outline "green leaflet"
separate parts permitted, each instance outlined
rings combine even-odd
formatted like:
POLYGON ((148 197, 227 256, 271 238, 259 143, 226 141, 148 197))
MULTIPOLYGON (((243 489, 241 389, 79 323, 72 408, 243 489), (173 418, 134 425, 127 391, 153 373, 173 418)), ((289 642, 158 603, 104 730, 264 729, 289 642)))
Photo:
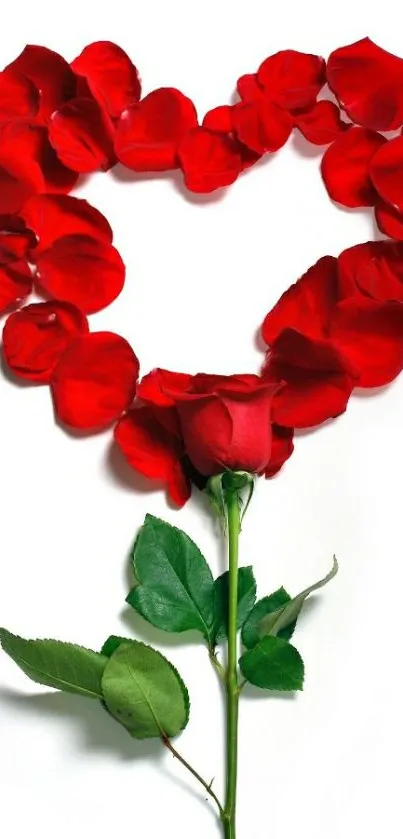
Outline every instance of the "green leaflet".
POLYGON ((304 668, 302 659, 298 651, 284 639, 272 636, 266 636, 252 649, 244 653, 239 662, 243 674, 246 680, 252 684, 261 688, 278 691, 286 691, 303 690, 304 668))
POLYGON ((18 665, 29 678, 38 683, 61 690, 97 699, 102 699, 101 679, 106 664, 108 660, 104 655, 85 648, 68 643, 52 640, 26 640, 9 632, 5 629, 0 629, 0 643, 4 650, 18 665))
MULTIPOLYGON (((228 614, 228 588, 229 576, 227 571, 214 582, 214 633, 213 644, 217 641, 227 638, 228 614)), ((238 573, 238 628, 240 628, 251 610, 256 598, 256 582, 254 576, 252 566, 239 568, 238 573)))
POLYGON ((119 636, 111 635, 105 642, 101 650, 101 653, 109 658, 118 648, 121 643, 131 643, 131 639, 119 636))
MULTIPOLYGON (((242 628, 242 642, 246 648, 251 649, 257 644, 261 637, 260 626, 262 620, 265 616, 276 612, 282 607, 291 601, 291 597, 285 589, 282 587, 276 591, 258 601, 247 616, 242 628)), ((291 638, 297 621, 295 621, 278 632, 279 636, 287 640, 291 638)))
POLYGON ((133 563, 134 571, 138 584, 127 597, 127 602, 155 627, 172 632, 182 632, 188 630, 198 630, 209 640, 213 622, 214 581, 209 566, 197 546, 184 532, 157 518, 147 515, 136 542, 134 550, 133 563))
POLYGON ((129 732, 134 738, 142 739, 165 736, 173 737, 186 727, 189 715, 189 701, 187 689, 176 670, 168 660, 158 652, 145 644, 135 641, 128 641, 120 644, 112 654, 105 668, 102 680, 102 688, 104 700, 109 711, 129 732))
POLYGON ((332 569, 326 577, 307 588, 276 611, 266 615, 261 621, 259 625, 259 637, 269 635, 277 635, 296 621, 306 598, 314 591, 326 585, 338 572, 338 564, 335 556, 332 569))

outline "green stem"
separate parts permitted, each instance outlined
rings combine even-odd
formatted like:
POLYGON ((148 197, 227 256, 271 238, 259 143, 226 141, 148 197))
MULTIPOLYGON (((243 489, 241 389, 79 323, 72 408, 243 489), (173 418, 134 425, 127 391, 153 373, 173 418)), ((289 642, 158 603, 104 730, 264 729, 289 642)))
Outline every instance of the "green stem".
POLYGON ((223 823, 225 839, 236 839, 236 829, 235 825, 236 811, 238 728, 238 707, 239 701, 237 628, 238 616, 238 549, 240 526, 240 520, 239 499, 237 491, 227 491, 225 497, 227 510, 228 526, 229 585, 228 632, 228 657, 226 677, 226 696, 227 718, 226 747, 227 773, 226 794, 223 823))

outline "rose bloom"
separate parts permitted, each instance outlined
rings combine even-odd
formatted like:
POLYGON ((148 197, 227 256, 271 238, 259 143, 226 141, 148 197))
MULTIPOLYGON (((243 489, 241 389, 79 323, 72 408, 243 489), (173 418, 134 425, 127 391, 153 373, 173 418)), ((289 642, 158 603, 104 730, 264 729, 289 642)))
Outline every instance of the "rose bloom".
POLYGON ((115 430, 115 440, 131 465, 145 476, 165 482, 170 496, 179 505, 184 504, 191 492, 191 481, 203 489, 209 477, 229 470, 240 470, 272 477, 293 452, 293 431, 271 424, 271 404, 279 385, 250 374, 227 376, 199 374, 194 376, 157 369, 145 377, 138 386, 136 405, 118 423, 115 430))

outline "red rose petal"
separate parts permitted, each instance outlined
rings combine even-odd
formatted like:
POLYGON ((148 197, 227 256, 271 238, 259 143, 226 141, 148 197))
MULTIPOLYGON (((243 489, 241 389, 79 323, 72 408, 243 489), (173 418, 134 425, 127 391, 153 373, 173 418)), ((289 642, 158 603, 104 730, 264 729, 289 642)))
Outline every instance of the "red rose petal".
POLYGON ((372 182, 380 196, 388 203, 394 206, 398 210, 403 211, 403 135, 388 141, 379 149, 371 160, 370 171, 372 182))
POLYGON ((190 130, 180 145, 178 152, 179 161, 184 174, 185 184, 189 190, 200 193, 207 193, 232 184, 237 178, 244 166, 240 150, 238 144, 225 134, 222 135, 201 127, 190 130))
POLYGON ((76 88, 76 78, 68 63, 57 53, 43 46, 28 45, 17 58, 5 69, 11 69, 24 75, 32 82, 40 93, 40 105, 37 120, 45 124, 55 109, 59 107, 62 103, 75 96, 76 88))
POLYGON ((54 368, 73 337, 82 333, 87 333, 89 329, 86 317, 73 305, 58 301, 51 301, 27 306, 9 316, 3 329, 3 349, 6 362, 14 374, 25 379, 38 382, 50 382, 54 368))
POLYGON ((181 462, 184 453, 182 441, 169 432, 159 420, 160 412, 150 406, 143 406, 129 412, 119 421, 115 429, 115 440, 127 460, 132 467, 146 477, 166 483, 168 492, 173 501, 180 507, 190 498, 191 491, 190 481, 184 472, 181 462))
POLYGON ((292 50, 283 50, 267 58, 260 66, 257 75, 258 84, 262 87, 267 98, 286 109, 305 108, 313 104, 320 90, 325 82, 325 60, 318 56, 299 52, 292 50))
POLYGON ((114 43, 107 41, 100 41, 87 45, 81 53, 71 64, 73 71, 86 79, 90 90, 95 99, 104 107, 111 117, 119 117, 123 111, 138 101, 141 93, 141 87, 138 72, 126 52, 114 43))
POLYGON ((7 153, 3 153, 0 144, 0 214, 17 213, 23 205, 35 192, 39 191, 43 183, 42 174, 36 164, 32 165, 23 159, 17 159, 14 155, 12 156, 7 153))
POLYGON ((380 48, 367 37, 355 43, 338 49, 330 55, 327 65, 327 78, 330 87, 353 122, 367 128, 381 131, 395 129, 403 125, 403 60, 380 48))
POLYGON ((115 143, 116 154, 121 163, 136 171, 162 171, 176 168, 178 164, 177 153, 179 143, 188 131, 197 125, 197 114, 193 102, 175 88, 160 88, 150 93, 138 104, 124 112, 118 124, 115 143))
POLYGON ((242 100, 248 102, 262 98, 263 94, 263 88, 258 84, 257 74, 245 74, 237 80, 237 92, 242 100))
POLYGON ((96 430, 108 426, 120 416, 129 406, 135 394, 139 365, 138 361, 128 342, 119 335, 109 332, 97 332, 77 337, 72 340, 60 359, 54 371, 51 383, 52 393, 57 417, 62 423, 73 428, 88 430, 96 430))
POLYGON ((236 135, 244 145, 261 155, 267 152, 275 152, 285 144, 291 132, 293 125, 290 115, 275 104, 262 99, 249 102, 240 103, 234 106, 233 115, 233 123, 236 135))
POLYGON ((113 246, 90 237, 79 235, 69 235, 56 240, 49 249, 38 255, 37 262, 37 276, 39 284, 52 297, 75 304, 84 312, 88 314, 101 310, 110 304, 120 293, 124 285, 125 267, 120 255, 113 246))
POLYGON ((9 307, 18 303, 32 292, 32 274, 26 260, 18 260, 7 264, 0 265, 0 312, 6 311, 9 307))
POLYGON ((137 390, 137 396, 145 402, 150 403, 159 407, 171 407, 175 405, 175 399, 170 394, 170 392, 181 392, 187 390, 196 377, 193 377, 189 374, 180 373, 159 368, 156 368, 140 380, 137 390))
POLYGON ((338 258, 340 284, 345 297, 358 292, 382 302, 395 301, 403 302, 403 243, 387 241, 374 241, 354 246, 343 251, 338 258))
POLYGON ((16 260, 27 256, 28 250, 32 243, 32 235, 28 232, 23 232, 19 233, 8 231, 0 232, 0 264, 7 264, 16 260))
POLYGON ((328 326, 331 313, 338 299, 338 273, 337 260, 330 256, 324 256, 314 265, 295 283, 286 291, 265 318, 262 328, 262 335, 264 340, 270 347, 285 328, 290 327, 306 335, 314 337, 324 337, 328 326))
POLYGON ((330 336, 340 349, 360 371, 359 387, 374 387, 386 385, 394 379, 403 369, 403 306, 397 302, 381 303, 372 299, 356 296, 339 303, 331 325, 330 336))
POLYGON ((274 422, 287 427, 305 428, 319 424, 344 412, 353 388, 356 383, 358 372, 350 362, 330 341, 305 337, 292 329, 285 329, 273 345, 264 370, 264 377, 272 381, 284 382, 283 386, 274 397, 272 414, 274 422))
MULTIPOLYGON (((11 123, 2 129, 0 148, 0 155, 6 156, 14 165, 26 167, 29 177, 33 184, 31 193, 52 192, 68 193, 74 186, 78 177, 77 173, 69 169, 58 159, 54 150, 49 142, 47 129, 41 126, 33 126, 26 123, 11 123)), ((31 196, 27 195, 26 200, 31 196)))
POLYGON ((361 128, 354 127, 340 136, 327 150, 322 159, 322 175, 327 191, 332 199, 348 207, 354 207, 371 206, 376 203, 377 194, 370 177, 371 161, 380 147, 388 141, 378 133, 361 128))
POLYGON ((75 99, 67 103, 52 114, 49 127, 49 139, 60 160, 73 171, 81 173, 87 173, 99 170, 106 171, 116 162, 114 151, 114 127, 107 113, 103 111, 95 100, 83 97, 75 99))
POLYGON ((294 114, 294 121, 296 126, 306 139, 310 142, 317 145, 323 145, 331 143, 341 134, 350 128, 350 124, 342 120, 340 115, 340 111, 336 104, 327 100, 322 100, 315 103, 311 109, 307 111, 302 111, 294 114))
POLYGON ((380 200, 375 209, 375 217, 379 230, 384 234, 392 238, 399 240, 403 240, 403 212, 401 213, 396 209, 383 202, 380 200))
POLYGON ((25 119, 29 120, 35 116, 38 110, 39 92, 33 83, 27 78, 16 71, 10 70, 6 70, 0 73, 0 125, 15 120, 25 119))
POLYGON ((32 198, 25 204, 20 213, 28 228, 33 231, 38 240, 38 244, 35 250, 35 255, 44 251, 58 239, 64 236, 77 235, 86 236, 111 244, 113 236, 111 228, 105 217, 85 200, 65 195, 53 195, 43 194, 32 198))
POLYGON ((272 423, 272 443, 271 458, 264 471, 265 478, 270 478, 277 474, 284 464, 291 456, 294 450, 294 445, 293 440, 294 432, 294 428, 286 428, 272 423))
POLYGON ((233 120, 233 116, 234 106, 226 105, 221 105, 207 112, 203 118, 202 127, 207 129, 221 133, 232 133, 234 129, 233 120))

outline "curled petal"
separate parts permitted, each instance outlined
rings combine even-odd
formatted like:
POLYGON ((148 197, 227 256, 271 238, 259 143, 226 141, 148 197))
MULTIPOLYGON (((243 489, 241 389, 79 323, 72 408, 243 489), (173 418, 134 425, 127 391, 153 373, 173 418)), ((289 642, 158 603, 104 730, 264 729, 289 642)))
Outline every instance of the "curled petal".
POLYGON ((105 217, 85 200, 65 195, 55 195, 43 194, 32 198, 25 204, 20 213, 26 225, 35 235, 38 243, 35 251, 35 255, 44 251, 58 239, 65 236, 77 235, 90 237, 111 244, 113 235, 109 224, 105 217))
POLYGON ((86 79, 89 88, 93 96, 112 117, 119 117, 124 110, 138 101, 141 93, 140 79, 137 70, 124 50, 114 43, 107 41, 100 41, 87 45, 78 57, 72 62, 71 67, 76 74, 86 79))
POLYGON ((0 265, 7 264, 16 260, 26 257, 29 249, 32 244, 32 234, 28 231, 26 232, 22 231, 19 233, 8 230, 0 233, 0 265))
POLYGON ((264 474, 266 478, 270 478, 277 474, 284 464, 291 456, 294 450, 294 445, 293 438, 295 429, 283 427, 273 423, 272 426, 272 447, 270 460, 265 469, 264 474))
POLYGON ((300 111, 294 114, 294 121, 296 126, 306 139, 310 142, 317 145, 323 145, 331 143, 341 134, 350 128, 350 124, 342 120, 340 115, 340 111, 336 104, 327 100, 320 100, 313 105, 309 110, 304 111, 300 111))
POLYGON ((379 230, 385 235, 397 240, 403 240, 403 213, 380 200, 375 208, 375 217, 379 230))
POLYGON ((20 73, 27 77, 35 86, 40 93, 39 110, 37 120, 45 125, 52 112, 69 99, 75 96, 76 90, 76 78, 69 65, 61 55, 43 46, 28 45, 17 58, 7 68, 20 73))
POLYGON ((325 82, 325 60, 318 56, 299 52, 292 50, 285 50, 272 55, 263 62, 259 68, 257 75, 258 84, 262 87, 267 98, 284 108, 289 110, 308 107, 312 105, 325 82))
POLYGON ((301 428, 317 425, 344 412, 358 377, 357 368, 330 341, 305 337, 293 329, 285 329, 273 345, 264 369, 264 377, 284 384, 273 399, 273 421, 283 426, 301 428))
POLYGON ((116 420, 127 409, 134 398, 139 367, 138 360, 128 342, 119 335, 109 332, 95 332, 73 338, 57 364, 51 380, 52 393, 57 417, 64 424, 73 428, 85 430, 96 430, 106 427, 116 420))
POLYGON ((275 152, 285 144, 291 132, 293 124, 291 117, 287 112, 271 102, 263 99, 248 102, 243 102, 234 106, 233 115, 233 123, 235 132, 238 138, 244 145, 261 155, 267 152, 275 152))
POLYGON ((176 436, 170 433, 160 421, 160 411, 150 406, 142 406, 129 412, 121 418, 115 429, 115 441, 131 466, 147 478, 162 482, 167 485, 167 490, 174 503, 181 507, 187 501, 191 493, 191 487, 190 480, 183 467, 183 442, 176 436))
POLYGON ((4 312, 11 306, 17 304, 31 293, 32 287, 32 274, 27 261, 22 259, 6 264, 0 265, 0 312, 4 312))
POLYGON ((373 206, 377 200, 377 194, 370 176, 372 158, 387 141, 383 136, 372 131, 361 128, 354 127, 340 136, 327 150, 322 159, 322 176, 327 190, 332 200, 349 207, 373 206))
POLYGON ((384 143, 371 160, 370 173, 372 181, 379 195, 389 204, 393 206, 399 211, 403 211, 403 135, 384 143))
POLYGON ((403 302, 403 243, 388 241, 374 241, 354 246, 343 251, 338 258, 340 284, 346 297, 358 292, 381 302, 398 301, 403 302))
POLYGON ((88 236, 78 235, 69 235, 58 239, 46 250, 37 255, 37 279, 42 288, 53 298, 65 300, 76 305, 84 312, 88 314, 101 310, 110 304, 120 293, 124 285, 125 267, 120 255, 112 245, 88 236))
POLYGON ((54 369, 60 358, 74 336, 88 332, 89 327, 86 317, 73 305, 59 301, 51 301, 42 303, 29 305, 10 315, 5 324, 3 332, 3 351, 7 364, 15 375, 31 381, 49 383, 54 369))
POLYGON ((373 299, 357 296, 340 302, 332 321, 330 337, 343 353, 361 372, 357 384, 362 387, 376 387, 385 385, 392 381, 403 369, 403 307, 401 303, 392 302, 381 303, 373 299))
POLYGON ((184 173, 185 183, 189 190, 200 193, 207 193, 232 184, 244 168, 242 155, 238 143, 228 136, 201 127, 193 129, 187 133, 179 147, 178 154, 180 165, 184 173))
POLYGON ((162 171, 176 168, 178 164, 177 155, 179 143, 189 130, 197 126, 197 115, 193 102, 175 88, 160 88, 150 93, 139 103, 123 113, 117 127, 115 146, 117 157, 125 166, 136 171, 162 171))
POLYGON ((29 120, 35 117, 38 109, 39 93, 34 84, 26 77, 17 71, 9 69, 0 73, 0 125, 15 120, 29 120))
POLYGON ((403 123, 403 60, 382 49, 367 37, 350 45, 337 49, 330 55, 327 65, 327 78, 329 86, 352 121, 366 128, 383 131, 399 128, 403 123))
POLYGON ((327 330, 331 313, 338 299, 338 277, 337 260, 330 256, 324 256, 314 265, 295 283, 286 291, 265 318, 262 328, 262 335, 266 343, 271 346, 287 326, 295 329, 304 334, 314 337, 324 337, 327 330))
POLYGON ((194 379, 191 375, 167 370, 160 368, 156 368, 140 380, 137 390, 137 395, 143 401, 159 407, 171 407, 175 405, 175 399, 172 393, 185 392, 189 388, 194 379))
POLYGON ((114 128, 109 116, 101 108, 96 101, 89 98, 82 97, 70 101, 52 114, 49 126, 49 139, 60 160, 73 171, 81 173, 87 173, 99 170, 106 171, 116 162, 114 151, 114 128))

